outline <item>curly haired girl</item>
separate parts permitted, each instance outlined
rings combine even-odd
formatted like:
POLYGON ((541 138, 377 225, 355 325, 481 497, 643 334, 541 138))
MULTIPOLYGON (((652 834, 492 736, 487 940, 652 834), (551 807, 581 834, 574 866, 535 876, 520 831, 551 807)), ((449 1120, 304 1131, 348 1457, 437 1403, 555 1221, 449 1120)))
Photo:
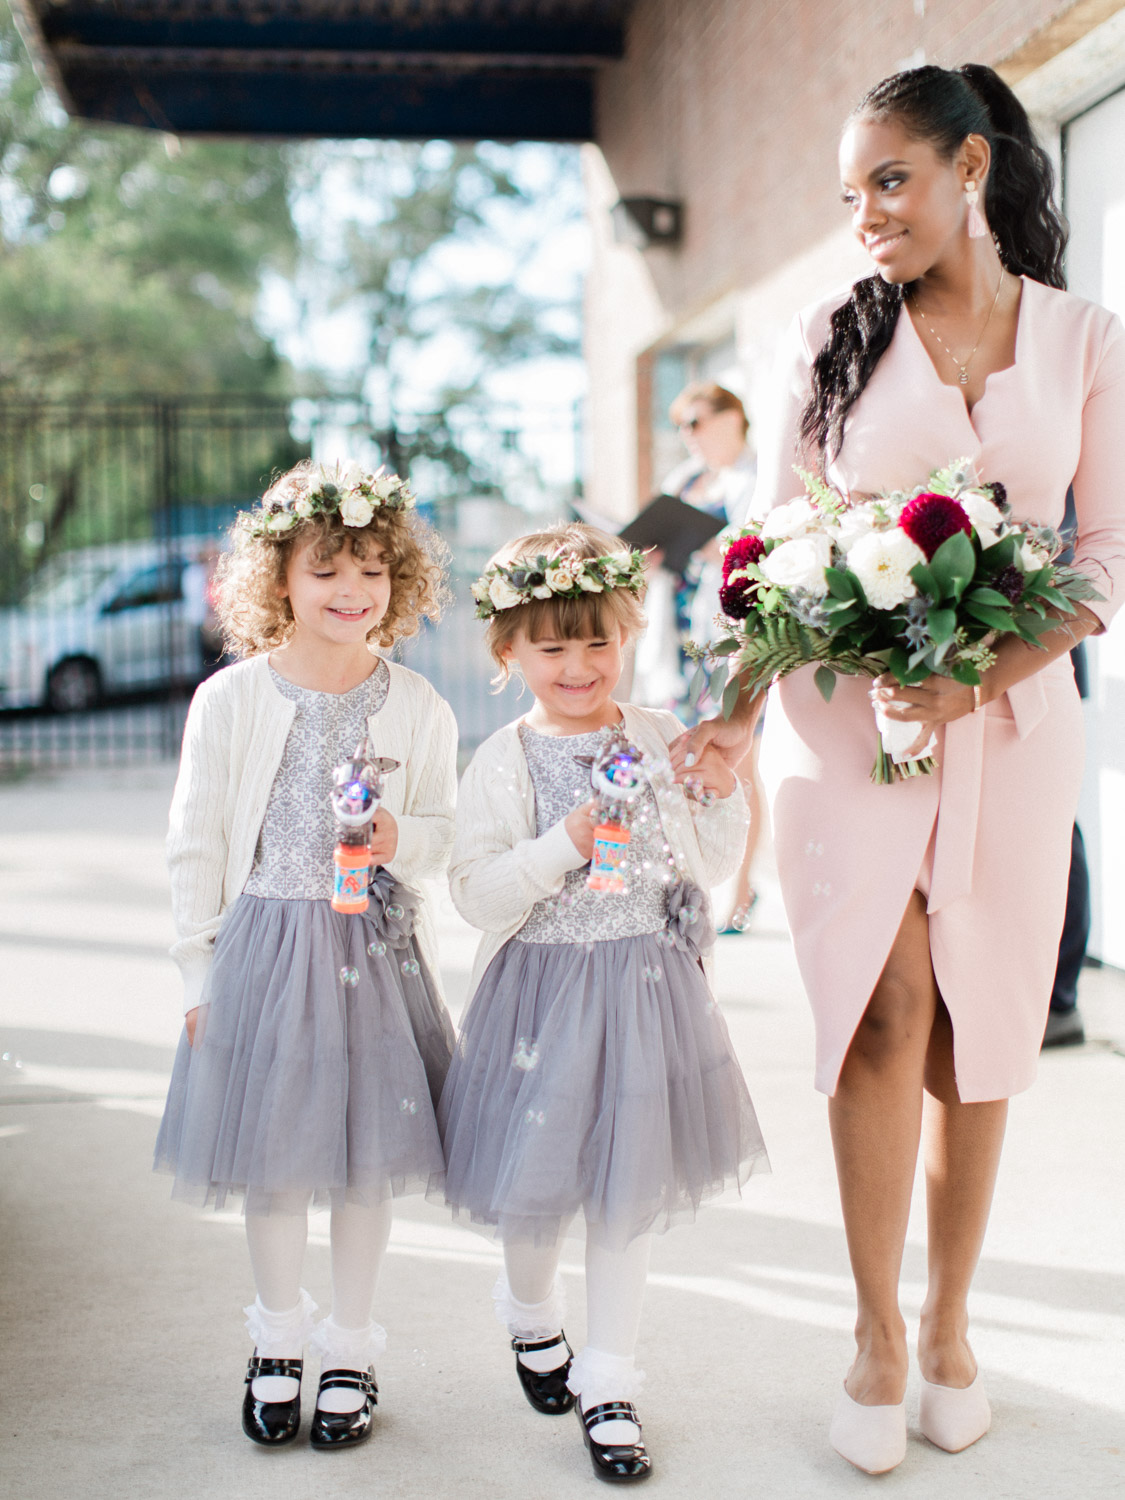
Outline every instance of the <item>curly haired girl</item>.
POLYGON ((175 1194, 221 1207, 229 1193, 241 1194, 257 1298, 245 1312, 255 1347, 246 1378, 241 1425, 253 1442, 278 1446, 297 1437, 303 1345, 310 1336, 321 1357, 320 1387, 309 1439, 318 1448, 350 1446, 370 1435, 376 1390, 372 1365, 386 1341, 370 1314, 395 1195, 424 1188, 444 1167, 434 1112, 450 1058, 452 1032, 437 984, 431 929, 418 881, 442 870, 453 838, 456 727, 451 710, 423 678, 376 653, 439 614, 443 585, 435 541, 412 513, 413 495, 397 476, 306 463, 283 475, 233 527, 233 548, 221 568, 218 612, 228 644, 243 659, 204 682, 191 704, 171 811, 168 853, 178 941, 172 951, 184 975, 186 1021, 156 1150, 156 1167, 176 1174, 175 1194), (333 768, 356 753, 357 742, 396 762, 370 830, 373 875, 367 912, 346 914, 333 908, 333 768), (309 1203, 331 1206, 332 1314, 314 1327, 312 1299, 300 1288, 309 1203))

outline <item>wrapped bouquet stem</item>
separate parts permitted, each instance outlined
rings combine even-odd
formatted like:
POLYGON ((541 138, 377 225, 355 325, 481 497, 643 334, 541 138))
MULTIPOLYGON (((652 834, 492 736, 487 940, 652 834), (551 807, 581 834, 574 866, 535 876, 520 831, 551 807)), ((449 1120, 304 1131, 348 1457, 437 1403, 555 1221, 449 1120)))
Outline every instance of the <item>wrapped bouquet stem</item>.
MULTIPOLYGON (((831 698, 837 674, 876 677, 889 672, 901 686, 917 685, 935 673, 975 687, 995 660, 994 644, 1009 635, 1031 644, 1084 601, 1101 598, 1085 573, 1061 560, 1068 543, 1056 530, 1013 518, 1002 483, 980 484, 967 460, 934 472, 915 489, 851 501, 812 475, 801 473, 806 493, 772 510, 760 523, 742 530, 728 545, 723 564, 720 633, 706 651, 694 651, 699 664, 692 690, 696 700, 706 688, 728 718, 741 691, 757 691, 798 668, 816 663, 816 685, 827 702, 831 698)), ((884 785, 933 770, 932 743, 918 750, 919 723, 895 720, 876 710, 876 756, 871 779, 884 785)))

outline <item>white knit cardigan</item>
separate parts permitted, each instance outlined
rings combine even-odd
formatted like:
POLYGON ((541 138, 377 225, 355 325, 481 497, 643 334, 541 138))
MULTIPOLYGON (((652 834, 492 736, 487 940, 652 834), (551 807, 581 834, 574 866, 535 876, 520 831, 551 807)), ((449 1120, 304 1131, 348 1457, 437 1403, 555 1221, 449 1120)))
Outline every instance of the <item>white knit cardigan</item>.
MULTIPOLYGON (((450 875, 451 898, 465 919, 483 932, 473 971, 469 993, 473 993, 494 955, 525 923, 534 905, 561 891, 567 872, 585 864, 561 821, 537 837, 535 793, 515 721, 495 733, 479 747, 460 783, 450 875)), ((745 845, 749 816, 741 786, 707 810, 686 798, 681 787, 660 802, 665 837, 674 851, 682 873, 706 891, 736 871, 745 845)), ((648 756, 659 759, 684 728, 672 713, 624 704, 622 708, 626 735, 648 756)))
MULTIPOLYGON (((171 951, 183 974, 185 1013, 204 1002, 214 940, 226 910, 241 893, 250 874, 267 803, 297 707, 272 682, 264 653, 222 670, 204 682, 194 696, 186 722, 180 768, 172 800, 167 847, 174 917, 179 938, 171 951)), ((442 872, 453 840, 457 731, 452 710, 422 676, 389 661, 390 683, 384 706, 367 720, 375 752, 398 760, 401 767, 387 777, 383 803, 397 820, 399 845, 388 870, 420 896, 419 944, 436 983, 438 972, 433 924, 419 881, 442 872)))

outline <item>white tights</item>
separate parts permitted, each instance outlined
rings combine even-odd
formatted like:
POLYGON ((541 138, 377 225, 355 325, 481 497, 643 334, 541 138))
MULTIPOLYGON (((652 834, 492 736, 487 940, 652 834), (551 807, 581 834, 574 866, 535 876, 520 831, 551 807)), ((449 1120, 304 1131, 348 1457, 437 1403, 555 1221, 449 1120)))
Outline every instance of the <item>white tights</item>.
MULTIPOLYGON (((651 1249, 651 1234, 637 1236, 622 1249, 610 1247, 600 1225, 587 1225, 585 1264, 587 1301, 587 1345, 575 1356, 568 1384, 578 1394, 583 1411, 608 1400, 633 1400, 644 1378, 635 1368, 634 1359, 651 1249)), ((498 1294, 498 1311, 514 1337, 543 1339, 560 1330, 562 1317, 561 1297, 557 1291, 557 1269, 562 1247, 561 1238, 554 1245, 539 1247, 520 1242, 503 1245, 508 1295, 498 1294)), ((600 1443, 627 1444, 639 1441, 637 1425, 620 1420, 596 1424, 590 1435, 600 1443)), ((528 1367, 548 1369, 559 1364, 557 1351, 548 1350, 539 1356, 519 1356, 528 1367)))
MULTIPOLYGON (((330 1223, 332 1289, 332 1315, 311 1329, 312 1301, 299 1285, 308 1236, 308 1194, 273 1194, 268 1213, 247 1213, 244 1221, 258 1300, 247 1310, 248 1326, 261 1354, 277 1358, 300 1358, 309 1333, 320 1352, 322 1368, 363 1369, 383 1352, 386 1334, 371 1319, 372 1303, 391 1228, 392 1204, 390 1198, 372 1207, 353 1203, 332 1209, 330 1223)), ((297 1394, 297 1382, 287 1377, 260 1377, 253 1382, 253 1393, 258 1400, 289 1401, 297 1394)), ((363 1402, 363 1394, 345 1388, 324 1392, 319 1403, 322 1409, 333 1411, 356 1410, 363 1402)))

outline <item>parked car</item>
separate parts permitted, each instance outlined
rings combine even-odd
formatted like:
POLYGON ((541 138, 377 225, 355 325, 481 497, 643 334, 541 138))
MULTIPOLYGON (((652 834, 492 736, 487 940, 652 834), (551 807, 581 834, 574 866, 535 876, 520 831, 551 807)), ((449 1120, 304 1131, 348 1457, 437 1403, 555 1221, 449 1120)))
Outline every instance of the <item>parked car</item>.
POLYGON ((107 545, 56 555, 33 579, 18 606, 0 611, 0 708, 46 707, 59 712, 88 710, 107 694, 197 682, 205 672, 206 652, 201 630, 205 622, 207 569, 199 564, 210 544, 203 538, 178 540, 170 546, 150 541, 107 545))

